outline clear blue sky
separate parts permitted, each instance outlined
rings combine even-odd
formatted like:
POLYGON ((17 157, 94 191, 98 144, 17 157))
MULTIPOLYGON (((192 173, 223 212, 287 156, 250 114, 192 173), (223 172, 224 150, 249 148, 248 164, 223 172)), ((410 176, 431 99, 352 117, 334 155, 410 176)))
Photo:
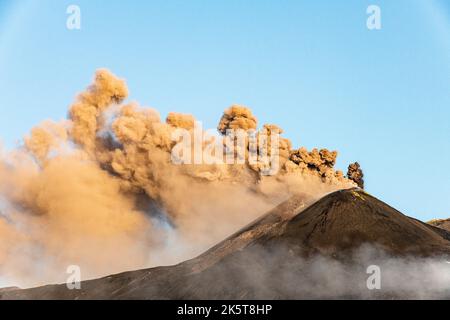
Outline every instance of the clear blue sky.
POLYGON ((235 102, 251 107, 261 123, 270 122, 280 125, 295 146, 324 147, 341 151, 338 166, 345 170, 347 163, 358 160, 365 170, 367 190, 407 214, 425 220, 437 217, 450 217, 450 2, 444 0, 348 1, 217 0, 143 1, 26 1, 0 0, 0 137, 10 149, 34 125, 45 119, 63 119, 74 95, 90 83, 95 68, 104 67, 127 79, 132 99, 156 108, 165 116, 170 111, 191 112, 209 128, 215 127, 224 109, 235 102), (366 27, 366 8, 370 3, 381 7, 382 30, 370 32, 366 27), (70 3, 81 7, 81 30, 71 31, 66 28, 66 8, 70 3))

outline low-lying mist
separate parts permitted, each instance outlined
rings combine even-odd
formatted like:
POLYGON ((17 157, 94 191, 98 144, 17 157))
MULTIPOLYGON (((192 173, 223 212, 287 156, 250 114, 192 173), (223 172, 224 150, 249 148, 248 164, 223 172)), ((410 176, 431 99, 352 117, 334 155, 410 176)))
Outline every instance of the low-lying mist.
POLYGON ((238 296, 243 299, 450 299, 450 262, 447 257, 433 257, 393 256, 374 246, 367 244, 353 250, 343 259, 319 254, 303 257, 296 255, 286 245, 264 246, 257 245, 236 253, 202 273, 197 279, 195 275, 188 280, 189 288, 201 288, 192 292, 181 292, 181 297, 193 296, 200 299, 234 299, 238 296), (204 287, 206 283, 210 283, 207 297, 194 295, 204 287))

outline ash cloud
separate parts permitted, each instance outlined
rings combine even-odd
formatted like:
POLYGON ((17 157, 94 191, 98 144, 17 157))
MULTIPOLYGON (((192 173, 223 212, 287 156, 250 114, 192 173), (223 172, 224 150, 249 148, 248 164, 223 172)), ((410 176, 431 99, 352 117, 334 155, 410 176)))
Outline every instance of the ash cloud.
MULTIPOLYGON (((316 199, 331 191, 355 186, 354 181, 333 168, 338 152, 324 149, 308 151, 303 148, 293 150, 288 139, 280 138, 279 152, 282 166, 276 176, 262 176, 260 167, 248 164, 175 165, 171 162, 170 153, 175 143, 172 139, 172 133, 179 128, 194 130, 195 117, 171 112, 163 122, 155 109, 142 107, 137 102, 123 103, 128 96, 126 82, 102 68, 96 72, 93 84, 80 94, 69 108, 68 119, 60 122, 47 121, 32 129, 21 147, 10 152, 2 152, 0 159, 0 199, 3 209, 0 218, 0 274, 12 283, 26 286, 66 280, 66 266, 73 264, 80 265, 84 279, 127 270, 177 262, 199 253, 295 193, 308 193, 310 199, 316 199)), ((248 108, 235 105, 225 110, 217 129, 222 135, 229 129, 258 130, 257 119, 248 108)), ((281 133, 281 128, 265 124, 258 132, 262 133, 275 128, 281 133)))
POLYGON ((364 178, 363 180, 364 175, 362 170, 358 162, 357 162, 350 164, 348 167, 347 178, 355 182, 360 188, 364 189, 364 178))

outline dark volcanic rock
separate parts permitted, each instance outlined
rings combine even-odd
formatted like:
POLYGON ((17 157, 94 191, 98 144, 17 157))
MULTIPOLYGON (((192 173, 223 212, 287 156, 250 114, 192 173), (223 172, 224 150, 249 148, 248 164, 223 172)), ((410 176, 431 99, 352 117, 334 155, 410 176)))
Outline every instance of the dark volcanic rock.
POLYGON ((68 290, 65 285, 54 285, 31 289, 0 292, 0 298, 7 299, 221 299, 338 298, 385 298, 408 297, 407 293, 401 296, 388 290, 381 292, 369 292, 366 287, 366 269, 368 264, 381 263, 388 258, 400 259, 450 256, 450 232, 408 217, 359 189, 353 189, 333 192, 306 208, 301 198, 292 198, 253 223, 228 238, 198 257, 174 266, 153 268, 114 275, 99 279, 82 282, 80 290, 68 290))

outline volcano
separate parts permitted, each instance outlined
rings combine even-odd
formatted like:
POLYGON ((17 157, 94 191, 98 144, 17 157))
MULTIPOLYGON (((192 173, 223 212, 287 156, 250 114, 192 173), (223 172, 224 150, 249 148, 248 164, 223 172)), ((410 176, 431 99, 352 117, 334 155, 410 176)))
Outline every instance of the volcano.
MULTIPOLYGON (((80 290, 70 290, 64 285, 53 285, 23 290, 9 289, 0 292, 0 298, 5 299, 266 299, 355 298, 416 298, 417 290, 398 290, 386 280, 385 289, 372 291, 366 288, 367 265, 376 265, 394 268, 406 265, 411 267, 411 261, 442 262, 450 258, 450 231, 410 218, 360 189, 349 189, 333 192, 306 207, 302 196, 294 196, 255 221, 197 257, 174 266, 160 267, 122 273, 99 279, 82 282, 80 290)), ((450 298, 449 290, 444 288, 438 293, 450 298)), ((427 272, 420 268, 415 268, 418 277, 427 272)), ((395 282, 397 276, 385 276, 395 282)))

